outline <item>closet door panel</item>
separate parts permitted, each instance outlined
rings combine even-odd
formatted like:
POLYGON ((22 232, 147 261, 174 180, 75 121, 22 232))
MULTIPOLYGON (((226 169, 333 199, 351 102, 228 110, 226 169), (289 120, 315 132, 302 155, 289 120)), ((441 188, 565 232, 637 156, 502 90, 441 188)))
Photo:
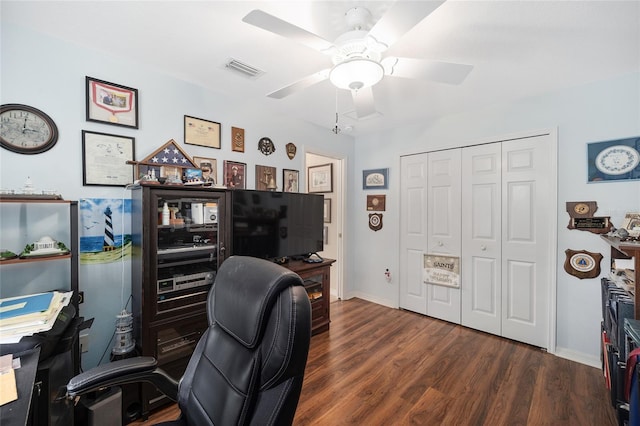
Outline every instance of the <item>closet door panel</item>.
MULTIPOLYGON (((461 204, 460 181, 461 153, 460 149, 428 153, 427 180, 427 242, 428 254, 461 257, 461 232, 460 228, 461 204)), ((426 284, 427 290, 427 315, 459 324, 461 320, 461 314, 460 289, 433 284, 426 284)))
POLYGON ((400 259, 400 307, 409 310, 426 315, 427 311, 427 289, 422 279, 423 261, 427 243, 427 212, 426 208, 427 198, 427 154, 418 154, 401 158, 401 215, 400 226, 401 230, 400 259))
POLYGON ((552 224, 555 219, 555 180, 556 170, 552 169, 549 153, 554 145, 550 136, 540 136, 531 138, 502 142, 503 175, 502 179, 503 201, 502 244, 503 258, 502 263, 503 287, 502 302, 502 336, 544 348, 548 346, 549 292, 552 278, 550 254, 553 250, 552 245, 552 224))
POLYGON ((463 201, 462 234, 462 324, 468 327, 499 335, 501 331, 501 271, 501 151, 500 144, 491 144, 465 148, 462 152, 462 197, 463 201))

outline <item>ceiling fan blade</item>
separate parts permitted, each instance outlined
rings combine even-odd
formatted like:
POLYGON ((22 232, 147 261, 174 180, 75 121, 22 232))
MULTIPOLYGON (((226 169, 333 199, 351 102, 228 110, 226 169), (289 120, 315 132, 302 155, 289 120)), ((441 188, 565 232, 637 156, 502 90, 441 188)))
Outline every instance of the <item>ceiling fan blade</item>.
POLYGON ((258 9, 255 9, 248 13, 242 20, 247 23, 260 28, 284 37, 289 38, 297 42, 322 52, 333 47, 332 43, 316 35, 290 23, 258 9))
POLYGON ((352 90, 352 96, 355 107, 356 116, 360 119, 365 118, 376 113, 375 104, 374 100, 372 86, 364 88, 357 90, 352 90))
POLYGON ((329 74, 330 69, 326 69, 319 72, 315 73, 300 80, 294 83, 284 87, 280 89, 270 93, 266 96, 277 99, 281 99, 294 93, 300 91, 318 83, 327 79, 329 74))
POLYGON ((445 0, 439 1, 397 1, 381 18, 368 33, 377 41, 386 44, 387 47, 391 47, 396 41, 441 5, 445 0))
POLYGON ((408 58, 386 57, 381 62, 385 70, 385 75, 396 77, 427 80, 456 85, 462 83, 473 69, 472 65, 408 58))

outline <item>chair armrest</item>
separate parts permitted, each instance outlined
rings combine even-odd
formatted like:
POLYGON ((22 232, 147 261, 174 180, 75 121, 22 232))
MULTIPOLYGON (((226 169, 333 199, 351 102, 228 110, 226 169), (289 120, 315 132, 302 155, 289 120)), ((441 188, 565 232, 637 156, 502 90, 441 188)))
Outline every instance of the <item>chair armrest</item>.
POLYGON ((162 370, 157 367, 157 361, 151 357, 136 357, 117 361, 101 365, 80 374, 72 378, 68 383, 66 387, 66 397, 71 398, 112 386, 145 381, 154 385, 161 392, 172 400, 177 401, 177 394, 178 382, 169 376, 162 370))

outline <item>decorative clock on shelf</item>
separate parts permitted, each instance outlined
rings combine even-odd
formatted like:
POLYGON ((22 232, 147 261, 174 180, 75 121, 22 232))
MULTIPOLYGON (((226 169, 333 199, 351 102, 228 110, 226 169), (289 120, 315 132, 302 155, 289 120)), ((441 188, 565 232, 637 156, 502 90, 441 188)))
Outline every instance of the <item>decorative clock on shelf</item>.
POLYGON ((5 104, 0 107, 0 145, 4 148, 17 153, 24 154, 36 154, 44 152, 52 148, 56 143, 58 139, 58 130, 56 125, 52 119, 45 113, 33 107, 19 104, 5 104))

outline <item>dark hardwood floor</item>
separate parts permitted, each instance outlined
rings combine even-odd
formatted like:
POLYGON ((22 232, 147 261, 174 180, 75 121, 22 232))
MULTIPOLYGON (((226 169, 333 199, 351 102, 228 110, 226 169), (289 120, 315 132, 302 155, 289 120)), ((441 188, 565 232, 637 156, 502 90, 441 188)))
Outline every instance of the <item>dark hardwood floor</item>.
MULTIPOLYGON (((514 425, 557 425, 604 426, 617 424, 600 369, 595 368, 556 357, 537 348, 409 312, 389 308, 358 299, 331 303, 332 324, 329 331, 312 338, 304 385, 294 424, 299 425, 514 425)), ((173 405, 151 415, 147 422, 137 421, 136 426, 177 418, 178 409, 173 405)))

